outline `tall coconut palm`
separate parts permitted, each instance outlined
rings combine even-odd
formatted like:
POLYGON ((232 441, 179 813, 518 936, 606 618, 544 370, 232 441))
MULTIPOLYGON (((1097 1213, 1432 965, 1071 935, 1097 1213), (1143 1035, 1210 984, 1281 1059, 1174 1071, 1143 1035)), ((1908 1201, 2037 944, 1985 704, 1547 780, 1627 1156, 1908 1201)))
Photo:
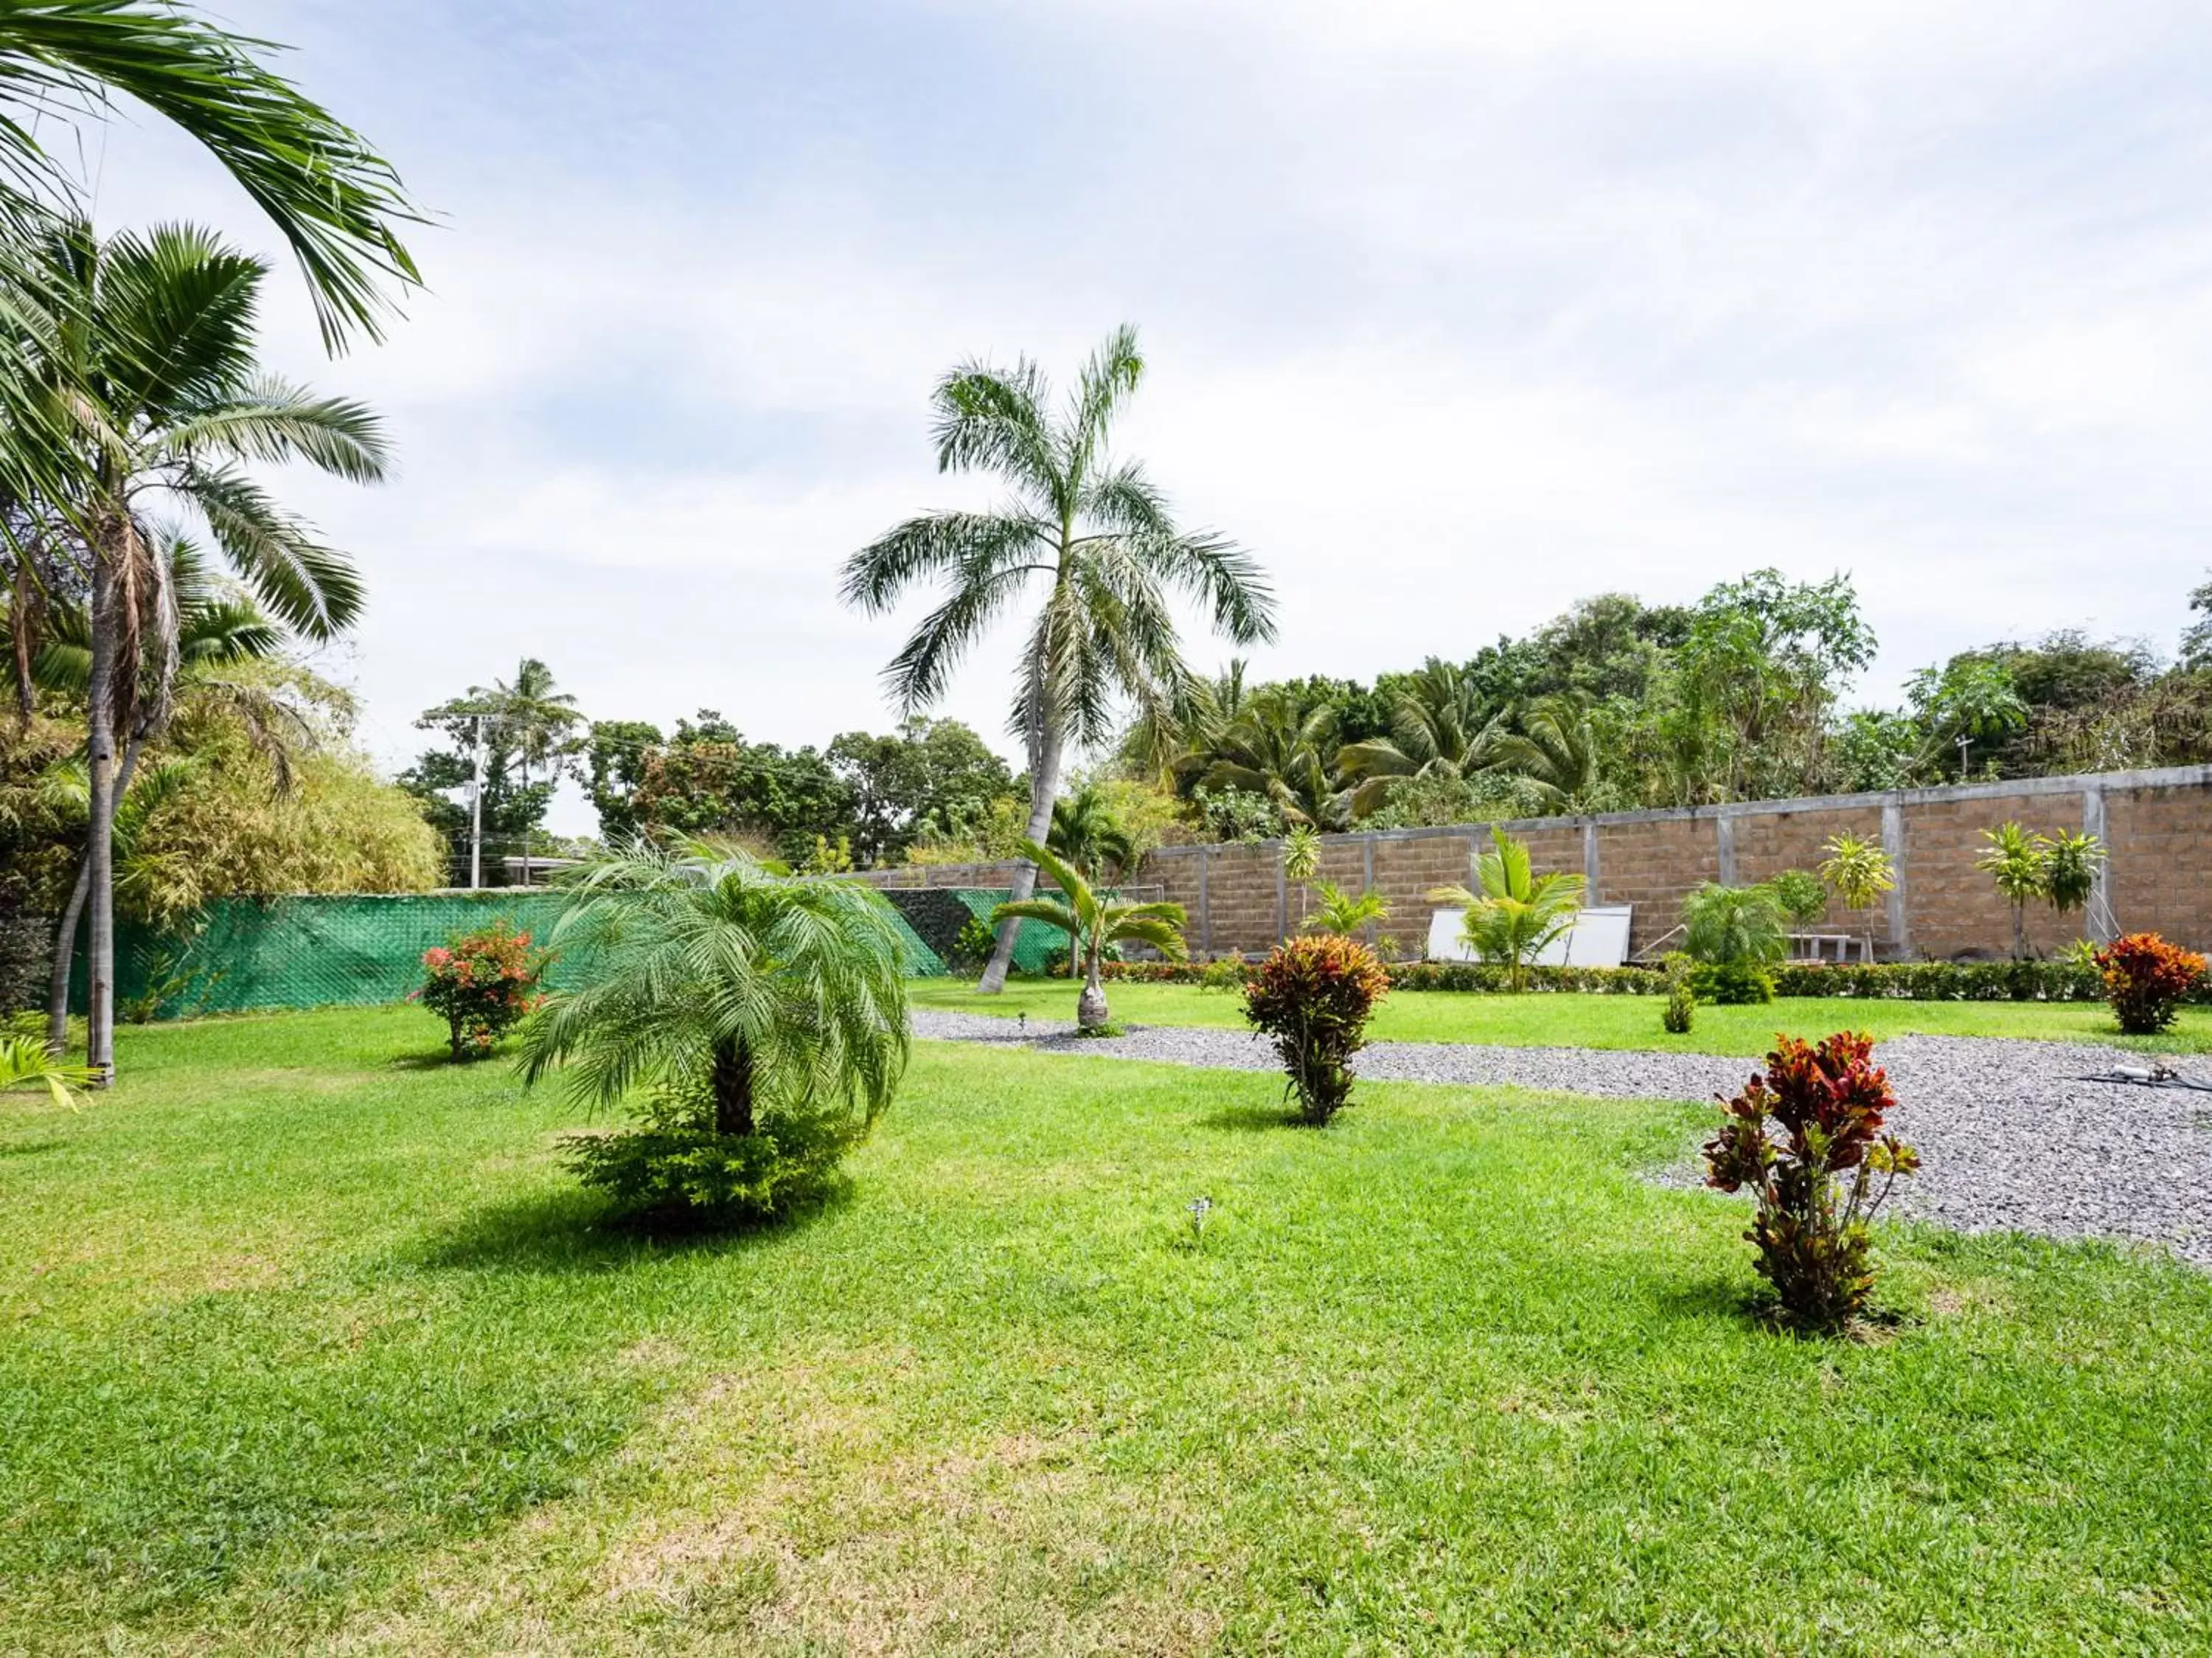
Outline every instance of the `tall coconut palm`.
POLYGON ((1588 802, 1598 779, 1599 752, 1588 698, 1576 692, 1534 698, 1521 716, 1521 732, 1498 737, 1492 748, 1498 765, 1528 778, 1554 810, 1570 810, 1588 802))
POLYGON ((1397 779, 1440 775, 1465 779, 1494 765, 1504 728, 1502 715, 1486 710, 1476 684, 1453 665, 1431 655, 1395 695, 1391 713, 1392 736, 1345 746, 1336 757, 1339 771, 1356 783, 1350 800, 1352 814, 1362 817, 1379 808, 1397 779))
MULTIPOLYGON (((1273 638, 1273 597, 1250 556, 1213 533, 1180 530, 1164 497, 1138 463, 1109 457, 1111 424, 1139 385, 1145 368, 1132 327, 1118 328, 1083 367, 1072 395, 1056 409, 1042 371, 1025 357, 1007 372, 975 362, 955 369, 935 389, 935 438, 940 471, 982 471, 1007 485, 1012 497, 994 511, 938 511, 908 521, 852 557, 844 570, 844 599, 872 614, 889 610, 912 585, 941 579, 945 595, 893 660, 884 677, 904 713, 918 712, 940 698, 959 663, 996 620, 1036 584, 1044 590, 1023 655, 1011 726, 1025 745, 1031 795, 1027 840, 1044 841, 1071 741, 1096 746, 1111 738, 1116 701, 1133 701, 1140 715, 1165 717, 1188 673, 1181 657, 1171 600, 1179 594, 1201 603, 1217 630, 1240 645, 1273 638)), ((978 988, 992 993, 1003 988, 1017 930, 1004 923, 978 988)), ((1013 899, 1026 899, 1035 887, 1036 865, 1024 860, 1013 875, 1013 899)))
POLYGON ((997 905, 993 917, 1001 926, 1018 926, 1023 919, 1037 920, 1070 935, 1072 966, 1082 972, 1084 984, 1077 1006, 1079 1030, 1100 1031, 1109 1023, 1109 1009, 1103 984, 1103 963, 1107 948, 1123 942, 1148 944, 1172 960, 1182 960, 1187 953, 1183 934, 1187 914, 1182 905, 1167 901, 1126 902, 1103 899, 1079 869, 1048 847, 1033 841, 1023 843, 1023 853, 1053 879, 1059 889, 1058 895, 1018 899, 997 905))
POLYGON ((376 338, 392 290, 420 279, 398 227, 420 221, 392 168, 361 137, 260 61, 270 43, 230 34, 167 0, 20 0, 0 9, 0 218, 22 246, 51 209, 75 199, 74 182, 40 143, 40 122, 62 119, 48 135, 70 131, 69 118, 110 119, 114 93, 149 107, 205 148, 231 174, 289 244, 308 280, 326 343, 335 347, 355 328, 376 338))
POLYGON ((100 240, 82 222, 58 231, 43 250, 51 283, 72 293, 72 303, 44 367, 46 382, 84 454, 85 491, 70 511, 88 594, 89 645, 86 689, 90 808, 88 1064, 102 1078, 112 1074, 113 948, 111 832, 118 776, 118 736, 163 718, 175 668, 173 588, 145 513, 156 502, 192 512, 207 526, 212 543, 276 622, 309 639, 327 639, 349 624, 360 608, 361 589, 351 562, 275 504, 240 463, 301 459, 335 476, 367 483, 383 476, 386 451, 379 421, 358 403, 319 398, 259 369, 254 358, 256 310, 267 266, 192 226, 100 240))
POLYGON ((1268 686, 1246 698, 1237 716, 1227 723, 1209 749, 1184 762, 1184 771, 1195 773, 1200 785, 1209 789, 1235 789, 1271 799, 1289 824, 1326 829, 1345 827, 1351 814, 1351 792, 1339 786, 1329 761, 1339 752, 1337 712, 1325 703, 1306 707, 1291 688, 1268 686))
MULTIPOLYGON (((146 595, 172 613, 173 646, 121 668, 138 682, 114 776, 114 856, 125 856, 124 822, 142 823, 170 788, 139 773, 142 754, 159 735, 173 701, 220 704, 239 716, 256 748, 271 763, 279 789, 289 789, 294 754, 313 735, 291 702, 254 680, 233 674, 238 665, 276 657, 289 637, 237 589, 215 578, 194 543, 171 530, 155 534, 150 550, 152 568, 161 574, 146 595), (167 675, 170 684, 145 684, 167 675)), ((29 679, 35 690, 82 699, 88 687, 92 657, 89 618, 82 604, 53 607, 44 619, 45 637, 30 659, 29 679)), ((89 838, 55 931, 49 995, 48 1044, 58 1053, 65 1039, 68 995, 78 926, 91 887, 92 851, 89 838)), ((70 800, 89 820, 89 776, 81 760, 70 768, 65 783, 70 800)), ((137 635, 142 644, 155 627, 143 624, 137 635)), ((173 782, 183 776, 171 766, 162 775, 173 782)))

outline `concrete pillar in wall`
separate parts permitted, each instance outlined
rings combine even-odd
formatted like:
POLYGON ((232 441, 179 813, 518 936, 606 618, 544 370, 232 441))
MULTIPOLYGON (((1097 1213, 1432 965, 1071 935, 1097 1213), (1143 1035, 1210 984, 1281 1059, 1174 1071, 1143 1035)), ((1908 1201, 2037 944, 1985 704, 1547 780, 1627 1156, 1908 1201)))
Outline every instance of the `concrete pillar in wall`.
MULTIPOLYGON (((1375 879, 1375 836, 1370 832, 1363 838, 1363 893, 1372 891, 1375 879)), ((1375 923, 1370 922, 1364 929, 1364 941, 1370 948, 1376 944, 1377 930, 1375 923)))
POLYGON ((1584 877, 1586 884, 1586 902, 1594 905, 1601 902, 1601 869, 1600 849, 1597 825, 1594 820, 1586 820, 1583 827, 1584 877))
POLYGON ((1723 812, 1715 817, 1719 885, 1733 887, 1736 881, 1735 838, 1735 819, 1723 812))
POLYGON ((1884 899, 1888 943, 1892 957, 1903 960, 1910 952, 1908 884, 1904 818, 1901 801, 1893 795, 1885 798, 1881 809, 1881 845, 1893 869, 1893 885, 1884 899))
POLYGON ((2120 933, 2118 918, 2112 907, 2110 847, 2106 795, 2102 786, 2092 786, 2083 791, 2082 832, 2094 837, 2106 850, 2107 858, 2098 865, 2087 910, 2087 936, 2098 944, 2108 943, 2120 933))
POLYGON ((1212 948, 1211 930, 1208 882, 1211 850, 1201 846, 1197 854, 1197 919, 1200 954, 1210 956, 1212 948))
POLYGON ((1287 876, 1283 856, 1284 846, 1279 841, 1276 844, 1277 858, 1277 903, 1276 931, 1279 944, 1286 938, 1288 927, 1287 876))

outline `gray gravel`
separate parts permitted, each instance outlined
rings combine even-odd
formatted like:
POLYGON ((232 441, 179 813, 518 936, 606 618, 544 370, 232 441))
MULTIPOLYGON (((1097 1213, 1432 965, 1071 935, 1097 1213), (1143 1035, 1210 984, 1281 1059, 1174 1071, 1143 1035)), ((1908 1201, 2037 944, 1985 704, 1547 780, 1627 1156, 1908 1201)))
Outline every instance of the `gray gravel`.
MULTIPOLYGON (((2098 1236, 2165 1244, 2197 1264, 2212 1267, 2212 1094, 2083 1082, 2083 1075, 2143 1060, 2111 1048, 2018 1040, 1911 1036, 1877 1047, 1901 1101, 1893 1126, 1921 1152, 1923 1173, 1901 1186, 1897 1209, 1962 1230, 2017 1229, 2061 1237, 2098 1236)), ((1662 1052, 1378 1042, 1358 1057, 1359 1076, 1374 1080, 1509 1086, 1613 1097, 1701 1100, 1738 1089, 1756 1063, 1747 1058, 1662 1052)), ((1274 1054, 1257 1036, 1233 1030, 1135 1026, 1118 1038, 1079 1039, 1068 1025, 917 1010, 913 1021, 916 1036, 1229 1069, 1273 1070, 1274 1054)), ((2184 1076, 2212 1082, 2212 1058, 2180 1060, 2184 1076)), ((1687 1164, 1674 1178, 1693 1180, 1687 1164)))

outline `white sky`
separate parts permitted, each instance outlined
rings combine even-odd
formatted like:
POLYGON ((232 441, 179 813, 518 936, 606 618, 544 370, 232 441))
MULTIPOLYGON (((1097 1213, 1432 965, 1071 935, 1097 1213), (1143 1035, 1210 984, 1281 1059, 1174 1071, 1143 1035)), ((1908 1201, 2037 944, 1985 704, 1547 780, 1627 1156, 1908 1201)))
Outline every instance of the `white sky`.
MULTIPOLYGON (((1184 514, 1255 548, 1279 585, 1283 636, 1259 671, 1371 676, 1532 627, 1581 595, 1615 588, 1674 601, 1763 564, 1808 578, 1850 571, 1885 648, 1863 694, 1886 699, 1914 667, 1972 643, 2070 625, 2172 643, 2206 563, 2204 455, 2212 440, 2212 10, 2154 3, 1553 3, 1543 7, 1307 1, 590 7, 520 0, 231 1, 227 21, 295 45, 288 70, 391 154, 438 222, 416 241, 430 284, 386 345, 324 361, 288 266, 270 318, 271 357, 323 388, 369 398, 393 424, 400 473, 374 492, 298 476, 281 486, 366 569, 371 613, 332 666, 366 698, 365 741, 395 765, 420 747, 416 710, 539 655, 593 716, 659 720, 715 706, 754 737, 797 744, 890 722, 875 678, 915 614, 870 622, 836 606, 841 559, 903 515, 978 497, 933 470, 926 394, 956 359, 1029 350, 1060 375, 1115 322, 1139 324, 1152 370, 1123 435, 1184 514)), ((211 166, 143 117, 87 143, 104 224, 193 216, 264 248, 272 238, 211 166)), ((1012 639, 975 660, 945 709, 1000 741, 1012 639)), ((554 826, 590 829, 589 808, 568 800, 554 826)))

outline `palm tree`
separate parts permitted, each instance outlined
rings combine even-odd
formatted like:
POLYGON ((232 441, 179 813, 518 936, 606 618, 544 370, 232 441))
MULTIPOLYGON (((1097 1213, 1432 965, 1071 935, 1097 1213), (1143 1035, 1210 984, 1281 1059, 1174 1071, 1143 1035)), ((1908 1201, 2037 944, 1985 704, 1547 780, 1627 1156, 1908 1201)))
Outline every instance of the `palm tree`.
POLYGON ((258 369, 254 361, 255 313, 266 265, 191 226, 119 235, 103 244, 81 222, 58 231, 44 249, 52 284, 74 296, 46 369, 47 381, 85 454, 86 493, 71 505, 70 521, 85 527, 76 551, 88 589, 89 646, 86 692, 91 806, 89 1065, 103 1077, 112 1075, 112 826, 118 777, 117 735, 161 723, 173 683, 173 600, 157 536, 141 515, 155 498, 195 511, 215 544, 275 620, 308 639, 325 640, 349 624, 360 607, 361 590, 352 564, 276 506, 237 463, 300 458, 338 477, 367 483, 382 477, 386 454, 379 421, 359 404, 319 398, 258 369))
POLYGON ((1086 878, 1095 881, 1109 865, 1118 875, 1133 863, 1133 843, 1115 818, 1103 791, 1092 783, 1085 783, 1073 795, 1056 801, 1053 807, 1051 831, 1045 844, 1054 852, 1084 872, 1086 878))
POLYGON ((1206 789, 1235 789, 1271 799, 1289 824, 1324 829, 1344 827, 1351 815, 1352 794, 1336 785, 1329 759, 1338 752, 1336 710, 1324 703, 1307 707, 1289 687, 1268 686, 1252 693, 1210 749, 1185 761, 1183 770, 1206 789))
POLYGON ((1976 859, 1976 868, 1989 874, 2012 909, 2014 960, 2025 960, 2029 954, 2025 927, 2026 905, 2046 897, 2052 844, 2047 835, 2027 831, 2017 822, 2008 821, 1994 830, 1982 832, 1989 848, 1976 859))
MULTIPOLYGON (((1831 837, 1821 848, 1826 855, 1818 873, 1850 911, 1867 912, 1878 898, 1895 887, 1895 866, 1879 844, 1852 833, 1839 833, 1831 837)), ((1870 916, 1865 935, 1865 959, 1871 962, 1874 957, 1870 916)))
POLYGON ((1109 1009, 1102 980, 1102 965, 1107 947, 1124 942, 1147 944, 1178 960, 1187 954, 1182 930, 1187 918, 1183 906, 1170 902, 1109 902, 1101 898, 1077 869, 1040 843, 1025 841, 1021 850, 1058 884, 1060 895, 1013 900, 996 906, 992 919, 1002 928, 1033 918, 1069 934, 1073 961, 1080 961, 1085 982, 1078 1001, 1078 1027, 1084 1032, 1097 1031, 1109 1024, 1109 1009))
POLYGON ((1370 889, 1354 896, 1330 882, 1323 881, 1317 886, 1322 905, 1303 924, 1302 930, 1330 933, 1350 938, 1370 925, 1388 919, 1391 909, 1384 896, 1370 889))
MULTIPOLYGON (((173 653, 161 653, 157 662, 135 661, 129 671, 134 679, 169 675, 168 686, 139 685, 115 777, 112 856, 127 861, 130 844, 158 806, 173 795, 190 769, 167 761, 153 776, 138 774, 147 744, 159 737, 173 704, 220 704, 239 715, 254 747, 270 761, 280 791, 290 789, 295 751, 313 735, 293 704, 252 680, 228 672, 240 664, 273 658, 289 638, 251 600, 213 576, 194 543, 170 529, 154 535, 149 551, 161 580, 150 585, 154 596, 173 614, 173 653)), ((34 689, 82 699, 88 690, 92 656, 89 618, 82 604, 51 608, 44 618, 46 634, 34 653, 16 652, 34 689)), ((77 930, 93 876, 89 838, 57 927, 49 989, 48 1042, 58 1055, 65 1044, 68 997, 77 930)), ((89 820, 90 775, 81 759, 52 780, 71 805, 89 820)), ((139 640, 155 630, 141 626, 139 640)))
POLYGON ((763 1133, 784 1117, 837 1115, 862 1134, 889 1105, 906 1064, 909 1043, 901 937, 885 900, 855 881, 778 875, 731 845, 696 840, 664 849, 638 839, 562 875, 574 901, 551 936, 566 951, 563 988, 523 1030, 521 1059, 527 1086, 562 1068, 574 1099, 592 1108, 614 1106, 638 1088, 703 1091, 709 1107, 702 1131, 724 1141, 763 1133))
POLYGON ((1526 844, 1492 826, 1493 848, 1476 860, 1480 895, 1460 885, 1435 888, 1429 895, 1432 903, 1466 908, 1462 937, 1486 961, 1503 961, 1507 965, 1509 989, 1516 994, 1526 988, 1528 965, 1543 948, 1574 925, 1587 887, 1583 875, 1558 872, 1534 876, 1526 844))
POLYGON ((1521 715, 1521 733, 1500 736, 1494 744, 1497 765, 1528 778, 1553 808, 1565 811, 1589 800, 1597 780, 1600 752, 1591 719, 1589 698, 1577 692, 1536 698, 1521 715))
POLYGON ((335 349, 354 327, 378 338, 388 286, 410 286, 420 278, 397 227, 420 221, 392 168, 357 135, 258 61, 270 43, 231 34, 162 0, 40 0, 0 9, 0 218, 21 246, 52 203, 74 200, 73 183, 38 143, 38 120, 73 111, 86 119, 111 118, 111 93, 122 93, 150 107, 206 149, 229 172, 290 245, 308 280, 326 344, 335 349))
MULTIPOLYGON (((518 760, 523 790, 530 789, 532 764, 549 768, 548 782, 557 782, 560 765, 575 751, 574 728, 583 719, 573 695, 558 692, 551 671, 541 660, 525 657, 513 682, 496 680, 485 701, 485 711, 501 721, 518 760)), ((523 885, 531 884, 530 839, 526 833, 523 844, 523 885)))
POLYGON ((1717 966, 1765 966, 1782 960, 1789 948, 1782 905, 1771 886, 1735 887, 1709 881, 1691 893, 1681 905, 1685 952, 1696 961, 1717 966))
POLYGON ((1354 817, 1364 817, 1380 807, 1396 780, 1440 774, 1463 779, 1493 766, 1504 723, 1502 715, 1486 715, 1483 700, 1474 681, 1449 663, 1432 655, 1395 694, 1391 716, 1392 736, 1348 745, 1339 751, 1336 764, 1340 772, 1357 782, 1349 802, 1354 817))
MULTIPOLYGON (((908 521, 852 557, 844 570, 844 599, 872 614, 889 610, 911 585, 940 577, 949 590, 893 660, 884 676, 904 713, 918 712, 940 698, 960 661, 1038 577, 1046 578, 1043 602, 1030 625, 1011 722, 1025 744, 1030 791, 1028 841, 1045 839, 1070 741, 1094 746, 1109 740, 1116 698, 1133 700, 1140 716, 1164 718, 1189 674, 1180 656, 1170 596, 1180 594, 1202 602, 1215 629, 1241 645, 1273 637, 1273 599, 1251 557, 1218 535, 1179 530, 1163 496, 1138 463, 1109 459, 1111 423, 1139 383, 1144 368, 1133 329, 1122 326, 1083 365, 1073 395, 1056 411, 1041 370, 1025 357, 1007 372, 971 362, 945 377, 933 395, 939 470, 985 472, 1010 486, 1012 498, 994 512, 938 511, 908 521)), ((1002 990, 1017 930, 1003 926, 978 988, 1002 990)), ((1014 871, 1012 898, 1025 900, 1035 888, 1036 866, 1024 861, 1014 871)))

